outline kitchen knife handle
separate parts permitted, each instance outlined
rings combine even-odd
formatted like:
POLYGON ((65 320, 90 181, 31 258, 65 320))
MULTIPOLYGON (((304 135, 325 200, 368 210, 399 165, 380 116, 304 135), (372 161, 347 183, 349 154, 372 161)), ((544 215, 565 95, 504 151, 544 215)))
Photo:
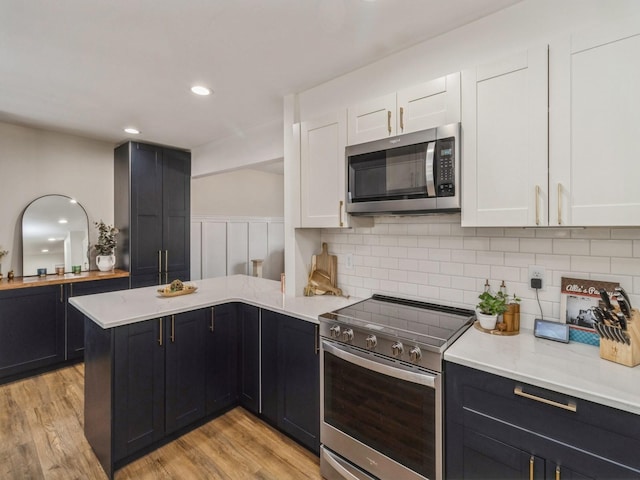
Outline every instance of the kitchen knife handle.
POLYGON ((339 226, 342 227, 344 226, 343 217, 343 210, 344 202, 345 201, 341 200, 339 202, 339 226))
POLYGON ((514 389, 514 394, 522 397, 540 402, 549 405, 574 412, 578 411, 575 402, 569 402, 565 404, 557 402, 530 394, 523 391, 523 386, 517 385, 514 389))
POLYGON ((536 184, 535 193, 535 218, 536 218, 535 222, 539 227, 540 223, 539 206, 540 186, 536 184))
POLYGON ((390 136, 392 132, 391 121, 392 112, 389 110, 387 111, 388 129, 388 133, 390 136))
POLYGON ((404 130, 404 108, 402 107, 401 106, 399 110, 400 116, 400 128, 403 133, 404 130))
POLYGON ((557 212, 558 218, 558 225, 562 225, 562 184, 558 183, 557 201, 558 207, 558 214, 557 212))

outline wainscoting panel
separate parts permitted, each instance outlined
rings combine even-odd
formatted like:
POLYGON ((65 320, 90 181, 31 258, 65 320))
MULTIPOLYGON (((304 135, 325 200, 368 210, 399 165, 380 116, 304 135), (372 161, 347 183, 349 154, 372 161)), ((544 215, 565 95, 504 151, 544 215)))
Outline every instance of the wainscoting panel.
POLYGON ((284 224, 282 218, 198 216, 193 216, 191 228, 191 278, 194 280, 238 274, 252 274, 252 259, 263 259, 263 277, 278 280, 284 269, 284 224))

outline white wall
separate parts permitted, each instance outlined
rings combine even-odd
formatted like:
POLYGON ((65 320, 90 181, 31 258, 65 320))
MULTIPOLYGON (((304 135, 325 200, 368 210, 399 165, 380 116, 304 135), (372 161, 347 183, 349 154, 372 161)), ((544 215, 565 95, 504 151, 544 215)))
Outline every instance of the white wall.
POLYGON ((230 172, 191 179, 191 215, 220 215, 282 217, 284 213, 284 176, 250 169, 243 169, 230 172))
POLYGON ((90 224, 90 240, 93 244, 97 236, 92 222, 101 219, 108 223, 113 223, 113 148, 114 144, 59 133, 4 123, 0 123, 0 245, 10 253, 1 260, 4 276, 12 268, 17 276, 22 274, 21 230, 21 218, 24 208, 34 199, 47 194, 63 194, 77 199, 87 212, 90 224))

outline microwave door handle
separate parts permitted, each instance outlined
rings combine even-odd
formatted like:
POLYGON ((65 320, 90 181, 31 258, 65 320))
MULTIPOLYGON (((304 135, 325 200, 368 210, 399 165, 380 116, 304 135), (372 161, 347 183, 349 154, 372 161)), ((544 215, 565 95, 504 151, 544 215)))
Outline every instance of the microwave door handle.
POLYGON ((435 197, 436 195, 434 175, 434 164, 435 142, 429 142, 427 148, 425 164, 425 171, 427 194, 428 197, 435 197))

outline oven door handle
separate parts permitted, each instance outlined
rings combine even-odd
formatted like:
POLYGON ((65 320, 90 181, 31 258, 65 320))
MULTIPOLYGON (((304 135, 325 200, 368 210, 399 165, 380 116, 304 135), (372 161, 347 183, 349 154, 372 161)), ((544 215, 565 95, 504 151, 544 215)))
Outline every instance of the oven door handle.
POLYGON ((324 351, 330 353, 343 360, 361 367, 370 370, 398 379, 425 386, 432 388, 436 388, 436 375, 431 375, 425 372, 418 372, 406 370, 395 366, 391 366, 377 361, 373 361, 356 353, 348 352, 331 344, 323 339, 322 346, 324 351))
POLYGON ((343 478, 347 480, 373 480, 373 478, 367 475, 365 476, 357 476, 347 469, 347 467, 343 466, 341 461, 328 451, 321 447, 323 457, 327 462, 335 471, 338 474, 343 478))

